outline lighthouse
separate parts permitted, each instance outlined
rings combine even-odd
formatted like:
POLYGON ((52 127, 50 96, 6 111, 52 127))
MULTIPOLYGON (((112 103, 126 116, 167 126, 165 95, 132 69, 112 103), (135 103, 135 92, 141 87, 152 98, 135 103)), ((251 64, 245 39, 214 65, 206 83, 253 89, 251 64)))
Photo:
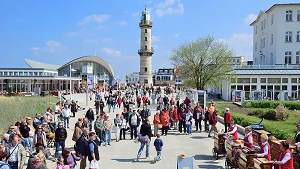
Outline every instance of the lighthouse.
POLYGON ((142 13, 141 20, 139 23, 140 31, 141 29, 140 49, 139 48, 138 53, 140 56, 140 66, 139 83, 149 87, 153 84, 152 75, 152 56, 154 52, 152 45, 151 39, 151 35, 152 23, 150 20, 150 15, 149 11, 145 8, 145 9, 142 13))

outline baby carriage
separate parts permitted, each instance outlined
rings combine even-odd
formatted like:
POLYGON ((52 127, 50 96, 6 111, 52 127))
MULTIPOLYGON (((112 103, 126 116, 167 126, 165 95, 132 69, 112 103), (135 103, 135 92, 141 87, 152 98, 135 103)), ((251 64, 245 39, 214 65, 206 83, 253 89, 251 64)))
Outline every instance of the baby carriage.
POLYGON ((49 148, 53 148, 55 145, 55 133, 50 132, 49 134, 46 134, 47 143, 47 147, 49 148))

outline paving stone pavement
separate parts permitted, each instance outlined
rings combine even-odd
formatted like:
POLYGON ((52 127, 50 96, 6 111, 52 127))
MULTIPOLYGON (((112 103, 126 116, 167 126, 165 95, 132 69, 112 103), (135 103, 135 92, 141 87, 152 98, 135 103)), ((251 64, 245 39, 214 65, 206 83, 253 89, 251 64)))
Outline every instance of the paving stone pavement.
MULTIPOLYGON (((133 140, 130 140, 129 132, 126 133, 126 140, 121 140, 120 142, 116 142, 114 132, 112 135, 112 146, 104 147, 99 147, 100 154, 99 169, 148 169, 152 168, 159 169, 177 169, 177 155, 181 154, 185 154, 186 157, 194 157, 194 169, 200 168, 211 169, 219 169, 224 168, 225 157, 217 160, 212 156, 213 140, 214 139, 206 137, 209 135, 205 132, 195 132, 195 128, 193 128, 193 135, 180 135, 178 131, 170 130, 167 136, 161 136, 164 143, 162 154, 162 160, 154 164, 152 162, 156 154, 153 144, 155 138, 153 138, 150 144, 150 154, 152 158, 148 159, 145 158, 145 148, 142 154, 141 158, 139 162, 135 162, 135 160, 140 144, 135 144, 133 140)), ((79 117, 84 117, 84 115, 89 106, 90 106, 93 107, 94 101, 89 101, 87 107, 86 105, 85 94, 73 94, 72 99, 77 101, 81 106, 87 109, 84 111, 80 111, 76 114, 76 118, 71 118, 70 123, 71 128, 67 129, 68 133, 68 137, 66 141, 66 147, 71 149, 75 143, 71 140, 74 129, 74 125, 79 117)), ((50 160, 47 160, 47 165, 49 169, 53 169, 56 167, 56 163, 50 160)), ((110 113, 110 118, 113 119, 116 113, 122 113, 122 107, 120 108, 116 108, 114 113, 110 113)), ((151 119, 151 123, 156 110, 157 105, 152 105, 151 110, 152 114, 151 119)), ((225 127, 221 124, 217 124, 219 131, 225 127)), ((54 148, 50 150, 54 155, 54 148)), ((103 110, 107 112, 107 107, 103 110)), ((78 164, 77 169, 79 168, 79 162, 78 164)), ((69 99, 69 96, 65 97, 69 99)))

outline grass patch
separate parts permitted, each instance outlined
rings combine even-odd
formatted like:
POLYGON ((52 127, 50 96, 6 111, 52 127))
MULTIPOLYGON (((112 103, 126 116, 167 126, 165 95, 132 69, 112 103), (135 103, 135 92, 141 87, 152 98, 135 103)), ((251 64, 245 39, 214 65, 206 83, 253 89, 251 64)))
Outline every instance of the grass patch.
MULTIPOLYGON (((279 139, 294 138, 294 136, 296 132, 296 128, 297 120, 295 117, 295 111, 288 110, 288 114, 289 112, 289 117, 284 121, 267 120, 265 119, 263 123, 265 129, 277 138, 279 139)), ((253 110, 257 109, 258 108, 252 109, 254 108, 243 108, 233 104, 234 103, 216 103, 215 107, 219 110, 221 117, 222 115, 223 117, 225 108, 230 108, 230 112, 232 113, 233 117, 236 122, 244 127, 245 127, 253 123, 257 123, 260 122, 261 118, 254 116, 248 116, 247 114, 253 110)), ((261 108, 261 110, 275 110, 273 109, 261 108)))
POLYGON ((30 117, 34 118, 35 114, 38 113, 44 113, 48 107, 54 108, 55 104, 60 100, 52 96, 40 97, 41 96, 27 97, 2 97, 4 96, 0 97, 0 116, 1 114, 0 123, 0 133, 1 135, 6 132, 9 126, 14 124, 18 121, 25 118, 26 117, 30 117))

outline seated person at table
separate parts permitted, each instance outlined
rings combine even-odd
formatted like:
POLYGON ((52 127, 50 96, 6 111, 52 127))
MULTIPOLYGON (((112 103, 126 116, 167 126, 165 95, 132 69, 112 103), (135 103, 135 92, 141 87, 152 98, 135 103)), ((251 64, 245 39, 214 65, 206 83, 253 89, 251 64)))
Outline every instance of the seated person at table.
POLYGON ((296 145, 299 146, 300 144, 300 124, 297 124, 296 128, 297 126, 297 132, 294 138, 295 140, 296 145))
POLYGON ((254 150, 253 137, 252 132, 252 128, 250 127, 246 127, 245 130, 245 135, 243 140, 244 146, 244 148, 248 148, 252 150, 254 150))
POLYGON ((275 164, 275 169, 294 169, 293 158, 293 156, 290 150, 289 149, 289 143, 285 142, 287 141, 282 141, 280 145, 280 153, 278 159, 278 161, 275 161, 275 159, 273 164, 275 164))
POLYGON ((229 134, 233 136, 233 140, 237 140, 238 138, 238 134, 237 125, 236 125, 234 120, 231 120, 230 122, 230 126, 228 128, 228 132, 224 134, 229 134))
POLYGON ((261 134, 261 140, 262 144, 261 144, 260 148, 258 147, 260 150, 258 155, 257 153, 257 157, 261 157, 265 158, 270 161, 271 161, 271 157, 270 150, 271 152, 270 146, 268 142, 268 136, 265 134, 261 134))

